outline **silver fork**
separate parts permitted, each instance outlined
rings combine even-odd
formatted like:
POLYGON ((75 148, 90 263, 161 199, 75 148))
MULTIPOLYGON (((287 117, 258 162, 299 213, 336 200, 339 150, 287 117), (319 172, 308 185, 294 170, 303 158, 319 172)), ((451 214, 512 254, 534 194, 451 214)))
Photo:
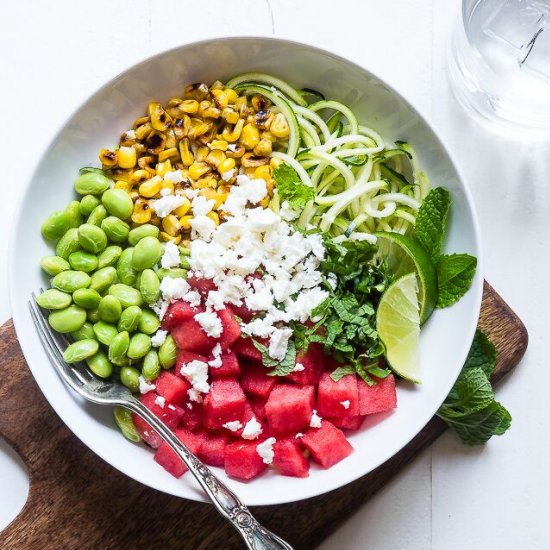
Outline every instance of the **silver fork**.
POLYGON ((43 346, 58 375, 67 385, 84 398, 96 404, 125 407, 143 418, 172 448, 196 479, 221 515, 232 524, 239 533, 250 550, 292 550, 291 546, 261 525, 254 517, 244 503, 201 462, 174 434, 168 427, 136 398, 132 394, 129 390, 120 384, 96 378, 86 367, 69 365, 63 360, 63 351, 69 342, 64 336, 53 332, 47 321, 45 313, 36 305, 34 292, 29 303, 29 309, 43 346))

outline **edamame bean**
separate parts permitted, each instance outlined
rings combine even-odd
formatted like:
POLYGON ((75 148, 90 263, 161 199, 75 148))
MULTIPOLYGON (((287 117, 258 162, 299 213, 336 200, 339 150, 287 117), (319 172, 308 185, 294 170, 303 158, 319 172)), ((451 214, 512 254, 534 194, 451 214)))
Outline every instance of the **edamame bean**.
POLYGON ((188 257, 180 255, 180 264, 181 268, 185 269, 189 269, 190 268, 190 264, 188 258, 188 257))
POLYGON ((113 285, 109 288, 108 293, 118 299, 123 307, 126 308, 132 306, 140 306, 143 302, 143 298, 138 290, 128 285, 119 283, 113 285))
POLYGON ((133 211, 133 201, 127 192, 122 189, 113 188, 105 191, 102 196, 102 203, 110 214, 124 220, 130 217, 133 211))
POLYGON ((115 268, 111 266, 109 266, 97 270, 91 277, 90 288, 100 293, 104 292, 108 288, 115 282, 117 276, 117 272, 115 268))
POLYGON ((123 436, 132 442, 139 443, 141 439, 138 433, 132 420, 132 416, 131 412, 127 409, 120 407, 115 407, 113 412, 114 414, 115 421, 123 436))
POLYGON ((88 288, 84 288, 74 291, 72 298, 74 303, 85 309, 89 310, 98 308, 99 304, 101 300, 101 295, 96 291, 92 289, 88 288))
POLYGON ((87 313, 87 321, 94 324, 101 320, 100 319, 99 312, 97 308, 93 308, 95 309, 88 310, 87 313))
POLYGON ((68 258, 72 253, 77 251, 81 248, 78 239, 78 228, 71 228, 61 237, 57 244, 55 249, 56 255, 68 261, 68 258))
POLYGON ((157 352, 154 350, 152 350, 147 353, 143 360, 142 367, 142 373, 145 378, 150 381, 154 380, 159 376, 161 368, 157 352))
POLYGON ((119 366, 118 372, 120 371, 120 367, 129 366, 130 366, 132 362, 131 361, 128 357, 124 356, 123 357, 115 358, 111 360, 112 364, 117 366, 118 368, 119 366))
POLYGON ((128 241, 130 245, 135 246, 139 241, 145 237, 149 236, 153 237, 158 238, 160 231, 158 227, 152 224, 144 224, 135 228, 130 231, 128 237, 128 241))
POLYGON ((168 369, 174 366, 176 362, 177 348, 173 337, 169 334, 163 344, 159 347, 158 354, 159 361, 162 368, 168 369))
POLYGON ((42 293, 36 298, 36 302, 40 307, 51 310, 56 310, 63 309, 67 307, 71 304, 72 300, 70 295, 59 290, 51 288, 47 290, 42 293))
POLYGON ((143 357, 150 351, 151 347, 151 340, 149 336, 145 334, 141 333, 136 333, 131 337, 129 345, 127 352, 127 356, 131 359, 135 360, 139 359, 143 357))
POLYGON ((109 358, 112 362, 125 357, 129 346, 130 341, 130 337, 128 331, 122 331, 114 338, 109 346, 108 354, 109 358))
POLYGON ((68 363, 76 363, 84 360, 92 356, 98 352, 99 345, 96 339, 84 339, 73 343, 67 347, 63 354, 64 360, 68 363))
POLYGON ((182 278, 187 279, 187 270, 180 268, 172 268, 168 269, 164 268, 161 268, 155 273, 161 282, 165 277, 176 278, 182 278))
POLYGON ((142 270, 139 280, 139 289, 146 304, 151 304, 157 301, 160 295, 160 281, 156 273, 151 269, 142 270))
POLYGON ((110 241, 117 243, 122 243, 126 241, 130 230, 130 226, 125 222, 118 218, 114 216, 110 216, 102 220, 101 227, 107 236, 110 241))
POLYGON ((86 250, 95 254, 101 252, 107 245, 107 237, 105 233, 101 228, 91 224, 83 224, 78 229, 78 238, 80 246, 86 250))
POLYGON ((56 211, 42 224, 41 231, 44 238, 48 240, 56 240, 62 237, 70 227, 70 221, 69 217, 65 211, 56 211))
POLYGON ((157 331, 160 326, 160 322, 158 318, 154 313, 149 310, 143 310, 138 325, 138 329, 139 331, 149 335, 153 334, 157 331))
POLYGON ((98 351, 96 354, 86 360, 88 366, 93 373, 102 378, 107 378, 112 374, 113 368, 111 363, 103 351, 98 351))
POLYGON ((119 246, 113 245, 106 248, 99 254, 98 259, 98 268, 101 269, 101 268, 113 265, 116 263, 122 252, 122 248, 119 246))
POLYGON ((83 195, 95 195, 100 194, 109 189, 112 182, 111 178, 106 177, 105 174, 93 171, 90 171, 81 173, 75 182, 74 186, 76 193, 83 195))
POLYGON ((123 310, 118 325, 118 330, 122 332, 122 331, 133 332, 137 328, 142 312, 141 308, 137 306, 131 306, 123 310))
POLYGON ((68 271, 64 271, 55 276, 52 280, 52 287, 65 292, 71 293, 81 288, 86 288, 90 285, 91 279, 89 275, 82 271, 75 271, 72 270, 68 271))
POLYGON ((190 248, 188 248, 182 245, 179 245, 178 248, 180 252, 180 255, 186 256, 190 256, 191 252, 190 248))
POLYGON ((92 195, 85 195, 80 202, 80 212, 82 216, 89 216, 94 209, 101 204, 100 200, 96 196, 92 195))
POLYGON ((41 269, 51 276, 54 276, 64 271, 70 270, 70 265, 68 261, 58 256, 44 256, 40 261, 40 265, 41 269))
POLYGON ((129 366, 121 367, 120 374, 120 379, 123 385, 124 385, 134 393, 139 390, 139 378, 140 374, 139 370, 134 367, 129 366))
POLYGON ((96 336, 99 341, 105 345, 109 346, 118 333, 117 328, 113 325, 100 320, 93 325, 93 329, 96 336))
POLYGON ((48 320, 51 327, 58 332, 63 333, 70 333, 76 331, 82 327, 86 320, 86 313, 84 309, 74 305, 71 305, 65 309, 53 311, 49 316, 48 320))
POLYGON ((162 247, 160 242, 154 237, 145 237, 136 244, 132 257, 132 266, 134 270, 139 271, 149 268, 151 268, 157 264, 162 254, 162 247))
POLYGON ((95 270, 98 266, 98 260, 97 256, 87 252, 82 251, 78 251, 72 253, 69 257, 69 262, 73 270, 82 271, 88 273, 95 270))
POLYGON ((69 220, 69 227, 74 228, 78 227, 82 222, 82 218, 80 210, 80 201, 71 201, 67 206, 65 210, 69 220))
POLYGON ((107 295, 102 298, 99 305, 98 309, 101 320, 110 323, 116 323, 120 317, 122 310, 121 302, 115 297, 111 295, 107 295))
POLYGON ((127 285, 134 285, 136 281, 137 274, 132 265, 132 260, 134 249, 135 248, 131 247, 123 250, 121 254, 117 263, 116 271, 120 282, 127 285))
POLYGON ((93 326, 90 322, 85 322, 79 330, 70 333, 72 337, 77 341, 87 339, 96 339, 95 334, 93 330, 93 326))
POLYGON ((100 227, 102 222, 107 218, 107 212, 105 208, 102 204, 99 204, 90 214, 87 219, 87 223, 93 225, 100 227))

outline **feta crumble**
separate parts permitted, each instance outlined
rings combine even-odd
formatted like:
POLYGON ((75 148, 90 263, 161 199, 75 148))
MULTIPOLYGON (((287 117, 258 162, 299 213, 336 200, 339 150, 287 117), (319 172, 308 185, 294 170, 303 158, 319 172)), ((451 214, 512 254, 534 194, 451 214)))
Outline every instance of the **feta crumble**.
MULTIPOLYGON (((172 211, 176 209, 185 203, 185 198, 181 196, 177 195, 166 195, 157 200, 151 201, 150 202, 151 207, 159 217, 163 218, 169 215, 172 211)), ((166 180, 166 174, 165 177, 166 180)))
MULTIPOLYGON (((194 390, 201 393, 208 393, 210 389, 210 386, 208 382, 208 364, 199 360, 193 360, 186 364, 183 364, 180 370, 181 375, 187 379, 192 384, 192 389, 188 391, 194 390)), ((196 401, 196 399, 191 398, 191 393, 190 398, 196 401)))
POLYGON ((133 130, 127 130, 125 133, 127 139, 132 139, 130 140, 136 139, 136 135, 135 130, 131 129, 133 130))
POLYGON ((162 268, 168 269, 174 267, 180 266, 180 254, 179 249, 176 244, 171 241, 167 241, 165 245, 164 253, 161 259, 161 264, 162 268))
POLYGON ((140 375, 138 379, 139 385, 139 390, 141 394, 145 394, 151 391, 155 390, 156 386, 155 385, 150 383, 141 375, 140 375))
POLYGON ((185 294, 189 291, 190 287, 186 280, 182 278, 178 278, 164 277, 160 284, 160 290, 162 294, 163 299, 167 301, 174 301, 183 298, 185 294))
POLYGON ((293 372, 300 372, 305 370, 305 369, 304 365, 298 362, 297 364, 296 362, 294 369, 293 367, 293 372))
POLYGON ((208 365, 213 368, 220 368, 222 365, 221 353, 222 353, 221 347, 220 343, 217 343, 214 347, 212 351, 213 357, 213 359, 208 362, 208 365))
POLYGON ((221 426, 233 432, 236 432, 242 428, 242 423, 239 421, 229 421, 221 426))
POLYGON ((270 339, 269 346, 269 356, 276 360, 283 360, 286 354, 288 346, 288 342, 292 334, 292 330, 289 328, 276 328, 273 332, 270 339))
POLYGON ((317 410, 313 410, 313 411, 310 422, 310 427, 315 428, 321 428, 322 426, 322 418, 317 414, 317 410))
POLYGON ((294 439, 299 439, 303 437, 304 435, 303 433, 299 432, 294 436, 296 438, 294 439))
POLYGON ((350 408, 350 401, 348 400, 344 400, 346 401, 341 401, 340 403, 346 410, 350 408))
POLYGON ((168 334, 168 331, 160 329, 151 337, 151 345, 154 347, 160 347, 164 342, 165 341, 168 334))
POLYGON ((263 431, 261 424, 257 421, 255 417, 252 417, 246 424, 243 431, 241 435, 243 439, 252 440, 257 439, 263 431))
POLYGON ((258 454, 262 459, 265 464, 272 464, 274 456, 273 446, 277 440, 273 437, 270 437, 263 442, 257 445, 256 450, 258 454))
POLYGON ((207 310, 204 312, 198 313, 193 317, 209 337, 216 338, 220 337, 222 333, 223 329, 221 321, 217 314, 211 310, 207 310))
POLYGON ((164 408, 166 400, 165 399, 165 398, 159 395, 159 396, 156 397, 154 402, 159 406, 159 407, 164 408))

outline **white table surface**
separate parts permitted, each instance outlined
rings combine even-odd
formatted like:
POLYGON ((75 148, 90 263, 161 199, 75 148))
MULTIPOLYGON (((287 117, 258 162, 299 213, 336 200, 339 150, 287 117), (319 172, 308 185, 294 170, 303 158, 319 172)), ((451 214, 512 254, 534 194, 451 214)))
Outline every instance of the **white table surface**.
MULTIPOLYGON (((466 448, 447 432, 322 545, 323 550, 372 548, 378 550, 401 548, 413 550, 542 549, 550 546, 548 513, 550 478, 550 431, 544 415, 548 412, 547 384, 550 379, 545 352, 549 302, 547 291, 550 268, 548 234, 550 227, 550 139, 539 143, 501 138, 472 123, 451 98, 445 77, 445 52, 460 0, 256 0, 193 2, 181 0, 95 0, 90 2, 21 0, 4 4, 0 40, 0 157, 2 169, 0 180, 0 265, 6 265, 12 209, 39 155, 63 120, 97 87, 128 66, 154 53, 181 43, 222 34, 273 34, 321 45, 365 65, 402 90, 429 115, 464 167, 479 211, 485 251, 485 275, 526 323, 532 343, 519 369, 498 389, 498 396, 514 416, 511 432, 481 448, 466 448)), ((0 528, 8 523, 23 504, 28 490, 25 472, 5 443, 0 444, 0 528)), ((10 318, 5 268, 0 269, 0 323, 10 318)))

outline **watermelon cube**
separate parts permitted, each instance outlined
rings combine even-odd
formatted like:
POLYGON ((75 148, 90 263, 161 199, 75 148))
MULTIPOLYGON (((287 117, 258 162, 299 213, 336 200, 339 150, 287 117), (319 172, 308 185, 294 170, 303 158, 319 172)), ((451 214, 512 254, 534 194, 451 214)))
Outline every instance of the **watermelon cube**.
POLYGON ((229 349, 235 341, 239 339, 241 335, 241 330, 240 325, 235 318, 233 311, 228 305, 226 308, 217 312, 222 324, 223 330, 219 338, 219 342, 223 350, 229 349))
POLYGON ((231 308, 236 315, 245 322, 251 321, 254 314, 244 303, 238 306, 231 304, 231 308))
POLYGON ((241 421, 244 411, 246 400, 245 396, 238 382, 234 379, 227 378, 213 381, 209 392, 204 399, 204 411, 205 415, 204 422, 206 427, 212 429, 220 429, 225 423, 233 421, 241 421))
POLYGON ((267 418, 265 410, 265 400, 261 398, 257 397, 249 397, 248 400, 256 418, 259 420, 266 420, 267 418))
POLYGON ((357 376, 353 374, 346 375, 336 382, 331 377, 328 371, 323 373, 318 384, 317 405, 317 409, 321 417, 332 417, 337 418, 355 416, 359 415, 359 402, 357 384, 357 376))
POLYGON ((376 385, 370 386, 360 379, 358 383, 359 407, 359 414, 364 415, 388 411, 396 407, 397 401, 395 379, 392 373, 383 379, 377 379, 376 385))
POLYGON ((327 418, 331 423, 340 428, 354 431, 359 429, 362 425, 366 417, 359 415, 353 416, 334 418, 327 418))
MULTIPOLYGON (((230 350, 226 350, 220 355, 221 365, 218 367, 210 366, 209 371, 210 374, 213 379, 230 377, 234 378, 238 378, 241 372, 238 360, 236 354, 230 350)), ((210 359, 214 359, 212 355, 210 359)))
POLYGON ((179 350, 184 350, 191 351, 205 355, 209 354, 215 345, 215 341, 207 335, 199 324, 193 319, 186 320, 173 328, 171 333, 179 350))
POLYGON ((259 442, 255 441, 237 441, 230 444, 225 447, 225 457, 224 464, 227 475, 236 479, 245 480, 249 480, 259 475, 265 470, 267 466, 259 455, 256 448, 259 442))
POLYGON ((302 351, 297 354, 295 364, 302 370, 294 371, 285 377, 293 382, 304 385, 316 385, 324 371, 325 365, 325 356, 320 345, 316 343, 311 343, 306 351, 302 351))
POLYGON ((195 314, 196 314, 204 310, 193 307, 188 303, 182 300, 179 300, 170 304, 162 321, 162 328, 165 330, 170 330, 181 323, 190 319, 193 319, 195 314))
MULTIPOLYGON (((251 338, 240 338, 236 340, 232 346, 232 350, 240 357, 258 362, 262 362, 262 355, 260 351, 255 347, 253 342, 251 338)), ((268 344, 267 340, 258 338, 257 340, 265 345, 268 344)))
POLYGON ((183 365, 186 365, 191 362, 196 360, 207 363, 208 361, 207 357, 198 353, 186 350, 179 350, 178 352, 175 371, 176 375, 181 375, 180 371, 183 365))
MULTIPOLYGON (((155 392, 148 392, 140 397, 140 401, 170 428, 172 429, 177 426, 181 417, 181 408, 173 406, 169 407, 167 404, 163 407, 155 402, 158 396, 155 392)), ((148 423, 135 413, 132 413, 132 420, 141 438, 149 445, 154 448, 158 448, 162 441, 159 435, 150 427, 148 423)))
POLYGON ((293 435, 303 430, 309 425, 315 404, 314 391, 314 386, 299 386, 291 384, 278 384, 273 388, 265 405, 265 409, 270 431, 275 436, 293 435))
POLYGON ((299 444, 293 439, 284 439, 277 441, 274 445, 274 454, 273 465, 281 475, 305 478, 309 476, 309 462, 304 456, 299 444))
POLYGON ((191 388, 191 384, 188 381, 177 376, 171 372, 163 371, 154 382, 156 386, 156 392, 161 396, 165 398, 167 402, 176 405, 182 405, 187 401, 188 397, 187 391, 191 388))
POLYGON ((329 468, 342 460, 348 456, 353 452, 353 448, 347 440, 343 432, 330 422, 324 419, 320 428, 312 428, 307 431, 301 439, 304 446, 309 450, 314 461, 324 468, 329 468))
POLYGON ((198 434, 200 438, 200 446, 198 452, 198 457, 204 462, 209 465, 216 466, 224 466, 225 448, 229 442, 230 438, 227 434, 214 432, 202 432, 198 434))
POLYGON ((193 288, 201 293, 201 294, 206 295, 210 291, 218 289, 212 279, 198 278, 194 276, 187 277, 188 284, 193 288))
POLYGON ((184 428, 192 432, 195 432, 203 426, 203 420, 204 416, 203 411, 201 404, 193 402, 188 402, 185 406, 181 408, 182 414, 180 420, 180 425, 184 428))
MULTIPOLYGON (((154 460, 166 469, 171 474, 177 478, 181 477, 187 470, 187 468, 181 460, 167 443, 163 441, 157 450, 154 456, 154 460)), ((193 454, 197 453, 200 447, 200 440, 196 435, 191 433, 184 429, 179 428, 174 430, 175 435, 182 441, 193 454)))
MULTIPOLYGON (((236 437, 242 437, 244 429, 248 422, 254 419, 260 424, 260 428, 261 430, 257 437, 252 438, 254 439, 265 438, 268 434, 268 430, 266 422, 256 417, 254 410, 248 401, 245 403, 244 412, 242 418, 240 421, 243 427, 238 430, 233 432, 236 437)), ((244 439, 252 439, 248 437, 244 439)))
POLYGON ((247 394, 259 397, 263 399, 267 398, 271 392, 277 381, 275 376, 270 376, 267 374, 268 370, 261 364, 249 363, 242 363, 241 375, 240 382, 243 389, 247 394))

